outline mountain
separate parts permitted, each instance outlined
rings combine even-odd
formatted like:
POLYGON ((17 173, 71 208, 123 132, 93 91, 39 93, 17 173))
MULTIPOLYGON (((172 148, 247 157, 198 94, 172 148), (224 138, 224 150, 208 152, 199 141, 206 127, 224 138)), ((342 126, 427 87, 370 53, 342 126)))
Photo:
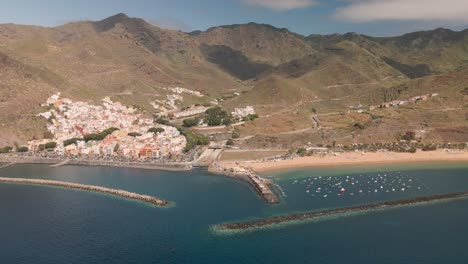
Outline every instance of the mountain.
MULTIPOLYGON (((41 138, 47 122, 35 116, 45 108, 40 106, 50 94, 60 91, 65 96, 75 100, 96 101, 106 96, 130 105, 135 105, 151 114, 152 110, 150 103, 168 94, 164 88, 178 86, 199 91, 209 99, 224 98, 223 106, 229 110, 240 106, 253 105, 260 114, 260 118, 240 128, 242 136, 257 136, 247 144, 263 146, 298 144, 322 141, 350 142, 350 133, 359 133, 364 140, 396 140, 397 134, 408 129, 428 129, 429 138, 442 141, 454 138, 468 140, 449 131, 468 131, 467 114, 468 30, 458 32, 445 29, 412 33, 395 37, 372 37, 355 33, 305 36, 268 25, 252 23, 214 27, 207 30, 187 33, 159 28, 139 18, 131 18, 122 13, 99 21, 82 21, 49 28, 8 24, 0 25, 0 145, 17 141, 21 143, 34 137, 41 138), (439 93, 439 97, 413 107, 379 110, 374 113, 349 113, 350 106, 361 105, 370 106, 397 99, 402 100, 428 93, 439 93), (312 115, 320 114, 320 128, 313 128, 312 115), (355 123, 366 123, 365 130, 356 131, 355 123), (436 131, 446 128, 440 136, 436 131)), ((204 103, 195 98, 188 102, 204 103)))
POLYGON ((315 50, 307 42, 303 36, 291 32, 286 29, 280 29, 269 25, 252 23, 241 25, 234 25, 214 27, 202 32, 197 32, 191 35, 201 43, 208 45, 225 46, 243 53, 248 58, 254 62, 258 63, 267 64, 275 66, 292 60, 301 58, 307 55, 315 53, 315 50))

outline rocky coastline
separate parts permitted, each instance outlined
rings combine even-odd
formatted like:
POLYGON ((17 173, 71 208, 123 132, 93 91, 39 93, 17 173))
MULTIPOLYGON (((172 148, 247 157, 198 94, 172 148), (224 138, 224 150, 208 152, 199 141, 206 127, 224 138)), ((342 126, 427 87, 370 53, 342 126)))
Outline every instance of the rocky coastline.
POLYGON ((388 209, 406 206, 420 205, 428 202, 445 201, 464 198, 468 198, 468 192, 459 192, 457 193, 453 193, 420 197, 415 198, 391 201, 384 202, 364 205, 344 208, 328 209, 324 210, 292 214, 272 217, 256 220, 243 222, 222 224, 215 226, 215 229, 221 231, 245 231, 259 229, 285 223, 300 221, 304 221, 316 219, 323 217, 337 216, 339 215, 373 211, 384 209, 388 209))
POLYGON ((59 187, 72 189, 83 190, 87 191, 100 193, 109 194, 122 197, 127 199, 136 200, 148 203, 157 206, 161 207, 168 206, 169 202, 165 200, 156 197, 129 192, 124 190, 114 189, 98 186, 66 182, 48 180, 36 179, 12 178, 4 177, 0 177, 0 183, 26 184, 30 184, 39 185, 59 187))

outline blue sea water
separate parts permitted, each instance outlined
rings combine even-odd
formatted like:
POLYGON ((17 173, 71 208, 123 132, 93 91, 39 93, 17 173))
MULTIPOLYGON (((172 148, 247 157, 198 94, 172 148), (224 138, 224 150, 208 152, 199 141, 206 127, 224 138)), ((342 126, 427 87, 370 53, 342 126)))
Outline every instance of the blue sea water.
POLYGON ((450 192, 468 191, 468 164, 427 164, 305 169, 269 174, 287 194, 280 205, 272 206, 263 202, 249 185, 229 178, 211 175, 202 169, 189 172, 167 172, 117 168, 66 166, 54 168, 43 165, 16 165, 0 170, 1 177, 41 178, 97 185, 157 196, 175 202, 175 208, 157 208, 141 203, 107 195, 50 187, 28 185, 0 184, 0 263, 302 263, 468 263, 468 199, 416 207, 396 209, 314 223, 307 223, 245 233, 221 235, 211 230, 213 224, 304 211, 346 206, 450 192))

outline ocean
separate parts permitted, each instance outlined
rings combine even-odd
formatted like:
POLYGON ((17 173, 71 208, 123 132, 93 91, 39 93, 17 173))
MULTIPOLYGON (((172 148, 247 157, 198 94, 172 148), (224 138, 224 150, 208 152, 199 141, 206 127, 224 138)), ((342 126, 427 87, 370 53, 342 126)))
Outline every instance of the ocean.
POLYGON ((156 196, 174 202, 174 207, 156 208, 143 203, 109 195, 44 186, 0 184, 0 263, 229 263, 468 263, 468 199, 389 210, 317 222, 296 224, 243 233, 220 233, 212 230, 213 225, 283 214, 348 206, 451 192, 468 191, 468 163, 420 163, 414 164, 302 169, 267 174, 285 191, 280 205, 268 205, 245 183, 225 177, 212 175, 204 170, 195 170, 188 172, 169 172, 118 168, 67 166, 52 168, 46 165, 15 165, 0 170, 0 177, 38 178, 96 185, 156 196))

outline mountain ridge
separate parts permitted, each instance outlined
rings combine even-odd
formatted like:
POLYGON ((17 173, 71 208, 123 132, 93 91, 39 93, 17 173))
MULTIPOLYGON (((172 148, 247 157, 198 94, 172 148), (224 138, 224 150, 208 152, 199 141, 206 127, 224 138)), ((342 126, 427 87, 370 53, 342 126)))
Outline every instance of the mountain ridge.
MULTIPOLYGON (((201 31, 187 33, 159 28, 139 18, 133 18, 122 13, 97 21, 80 21, 53 27, 23 26, 0 24, 0 66, 5 74, 0 76, 0 106, 10 110, 14 104, 27 105, 9 113, 0 113, 0 142, 25 141, 33 137, 40 138, 45 125, 34 117, 40 110, 44 97, 54 92, 61 92, 72 99, 96 101, 106 96, 130 105, 137 105, 150 115, 152 110, 150 102, 167 94, 166 87, 180 86, 199 91, 211 98, 228 98, 221 105, 229 109, 250 104, 259 109, 260 119, 248 125, 248 129, 240 129, 243 134, 268 134, 294 129, 301 130, 310 121, 311 109, 323 113, 340 111, 346 113, 353 104, 377 105, 388 99, 403 99, 430 91, 443 94, 443 102, 447 105, 460 104, 451 116, 431 117, 422 109, 386 111, 382 123, 373 125, 361 132, 384 129, 391 125, 412 127, 423 123, 441 126, 465 125, 466 100, 463 73, 468 71, 468 30, 456 31, 441 28, 430 31, 413 32, 396 37, 373 37, 355 33, 303 36, 285 29, 265 24, 252 23, 220 26, 201 31), (397 124, 391 121, 402 115, 412 115, 412 119, 397 124), (275 129, 269 129, 267 122, 278 123, 275 129), (433 89, 436 79, 440 89, 433 89), (22 129, 15 128, 15 123, 21 124, 22 129), (275 119, 275 112, 284 120, 275 119), (274 101, 282 102, 275 106, 274 101)), ((336 120, 324 121, 330 128, 329 137, 335 137, 355 130, 356 115, 352 114, 336 120)))

